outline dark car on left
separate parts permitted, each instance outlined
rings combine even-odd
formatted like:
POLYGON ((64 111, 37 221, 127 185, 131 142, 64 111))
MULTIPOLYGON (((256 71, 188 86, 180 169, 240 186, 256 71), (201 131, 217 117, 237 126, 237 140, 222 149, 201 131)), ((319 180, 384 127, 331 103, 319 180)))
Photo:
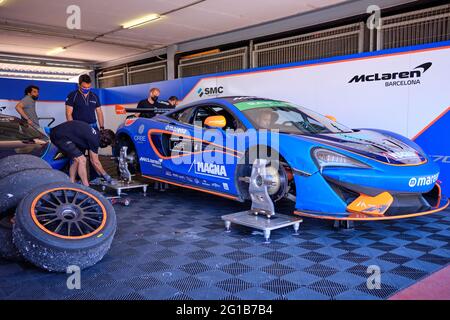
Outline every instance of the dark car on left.
POLYGON ((67 165, 68 160, 62 153, 58 151, 57 147, 53 145, 47 135, 42 131, 37 128, 30 125, 25 121, 13 116, 0 114, 0 159, 11 155, 20 154, 28 154, 40 157, 52 166, 53 169, 61 170, 67 165))

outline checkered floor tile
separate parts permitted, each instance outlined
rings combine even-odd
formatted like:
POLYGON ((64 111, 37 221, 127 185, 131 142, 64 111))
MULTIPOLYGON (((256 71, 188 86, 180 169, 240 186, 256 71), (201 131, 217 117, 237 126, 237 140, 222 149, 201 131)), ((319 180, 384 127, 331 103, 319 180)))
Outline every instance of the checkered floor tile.
MULTIPOLYGON (((335 230, 329 222, 307 219, 301 224, 299 235, 294 235, 290 227, 272 232, 271 244, 265 244, 261 233, 244 227, 233 225, 230 233, 225 233, 221 215, 247 209, 249 204, 243 204, 187 190, 172 188, 165 192, 151 190, 145 199, 138 193, 131 193, 132 204, 128 207, 116 206, 119 228, 111 249, 103 261, 81 273, 81 290, 69 290, 66 285, 67 275, 47 273, 26 263, 16 263, 0 260, 0 299, 169 299, 173 300, 192 299, 385 299, 450 263, 450 211, 412 219, 384 222, 370 222, 357 224, 354 230, 335 230), (381 269, 381 289, 369 289, 367 285, 368 267, 374 265, 381 269)), ((291 203, 282 203, 280 211, 287 213, 292 210, 291 203)))

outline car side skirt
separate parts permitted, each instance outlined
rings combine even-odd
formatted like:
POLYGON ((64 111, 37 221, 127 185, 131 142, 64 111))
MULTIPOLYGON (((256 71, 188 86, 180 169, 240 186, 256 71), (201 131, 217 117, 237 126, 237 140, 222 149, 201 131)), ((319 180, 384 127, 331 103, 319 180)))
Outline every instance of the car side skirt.
POLYGON ((160 182, 161 182, 181 187, 198 191, 211 194, 214 195, 241 202, 243 200, 238 197, 214 191, 208 190, 203 188, 195 187, 188 185, 186 185, 168 180, 146 175, 142 175, 142 177, 160 182))

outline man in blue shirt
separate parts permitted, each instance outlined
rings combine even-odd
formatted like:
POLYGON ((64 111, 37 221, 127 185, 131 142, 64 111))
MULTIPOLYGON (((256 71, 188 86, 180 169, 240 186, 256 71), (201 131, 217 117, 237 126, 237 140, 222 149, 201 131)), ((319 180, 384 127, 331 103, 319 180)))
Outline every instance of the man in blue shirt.
POLYGON ((69 172, 71 182, 75 183, 77 174, 81 179, 84 186, 89 186, 86 164, 87 162, 84 154, 89 150, 89 158, 94 170, 104 178, 108 183, 115 184, 115 180, 105 171, 99 159, 98 152, 98 148, 104 148, 114 143, 115 139, 115 134, 110 130, 103 130, 99 132, 86 123, 75 119, 61 124, 51 129, 50 140, 57 146, 59 150, 72 160, 69 172))
MULTIPOLYGON (((104 131, 104 118, 99 98, 96 94, 91 91, 91 83, 92 81, 89 75, 84 74, 79 77, 78 85, 79 83, 78 89, 69 94, 66 99, 66 117, 67 121, 71 121, 76 120, 84 122, 88 124, 97 131, 104 131), (98 119, 98 125, 96 124, 98 119)), ((96 172, 90 162, 90 168, 91 178, 93 179, 97 177, 96 172)))
POLYGON ((88 123, 92 128, 103 130, 104 128, 104 118, 99 98, 96 94, 91 91, 91 79, 89 75, 85 74, 79 77, 79 85, 78 89, 72 92, 67 96, 66 103, 66 118, 68 121, 77 120, 88 123), (98 121, 99 128, 97 125, 97 119, 98 121))

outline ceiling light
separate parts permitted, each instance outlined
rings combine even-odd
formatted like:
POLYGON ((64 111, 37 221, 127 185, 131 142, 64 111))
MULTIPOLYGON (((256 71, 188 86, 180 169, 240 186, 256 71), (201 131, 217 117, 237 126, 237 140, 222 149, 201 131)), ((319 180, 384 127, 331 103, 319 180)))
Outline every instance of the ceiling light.
POLYGON ((57 47, 59 48, 55 48, 47 52, 47 55, 56 55, 65 51, 67 49, 64 47, 57 47))
POLYGON ((126 29, 130 29, 138 27, 146 24, 152 22, 161 18, 161 16, 157 14, 151 14, 140 18, 129 21, 122 24, 122 28, 126 29))
POLYGON ((1 5, 7 0, 0 0, 0 5, 1 5))
POLYGON ((50 75, 32 74, 28 74, 12 72, 6 72, 0 71, 0 77, 5 78, 26 79, 34 79, 45 80, 64 81, 68 81, 73 78, 71 76, 55 75, 50 75))

